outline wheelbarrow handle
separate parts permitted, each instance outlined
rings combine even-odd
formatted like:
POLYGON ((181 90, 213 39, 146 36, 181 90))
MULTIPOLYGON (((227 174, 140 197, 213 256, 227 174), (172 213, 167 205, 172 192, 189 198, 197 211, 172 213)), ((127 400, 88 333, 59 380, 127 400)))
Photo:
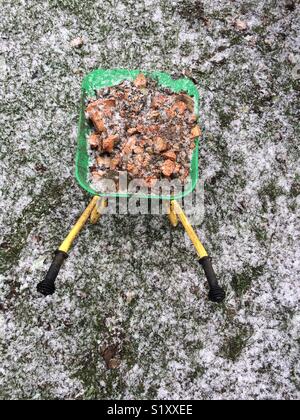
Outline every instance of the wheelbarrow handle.
POLYGON ((202 258, 199 261, 203 268, 209 285, 209 298, 212 302, 221 303, 225 298, 225 293, 224 289, 219 286, 212 264, 210 256, 206 256, 202 258))
POLYGON ((45 296, 52 295, 55 291, 55 281, 63 264, 64 260, 68 257, 67 253, 63 251, 58 250, 55 252, 55 256, 53 261, 47 274, 46 275, 45 279, 37 285, 37 291, 45 296))

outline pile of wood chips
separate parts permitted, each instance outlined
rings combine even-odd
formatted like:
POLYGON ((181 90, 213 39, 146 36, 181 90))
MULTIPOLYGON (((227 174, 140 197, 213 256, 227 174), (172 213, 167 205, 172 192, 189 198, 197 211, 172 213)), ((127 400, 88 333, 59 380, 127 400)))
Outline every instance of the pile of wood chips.
POLYGON ((189 174, 192 152, 195 146, 195 138, 201 135, 201 131, 197 123, 197 118, 194 114, 194 102, 192 98, 184 93, 175 93, 166 88, 159 87, 156 81, 146 78, 144 74, 139 74, 133 82, 125 81, 116 86, 101 89, 97 93, 97 99, 89 100, 86 110, 86 116, 93 125, 94 129, 88 138, 91 160, 91 181, 94 183, 104 178, 116 178, 120 171, 126 171, 132 179, 142 179, 146 187, 153 187, 160 178, 179 178, 183 184, 189 174))

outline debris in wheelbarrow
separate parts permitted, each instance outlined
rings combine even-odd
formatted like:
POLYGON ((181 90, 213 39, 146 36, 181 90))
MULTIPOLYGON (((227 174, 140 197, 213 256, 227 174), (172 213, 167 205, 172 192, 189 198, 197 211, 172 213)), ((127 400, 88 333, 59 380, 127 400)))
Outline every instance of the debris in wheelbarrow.
POLYGON ((188 95, 184 93, 177 93, 168 88, 162 87, 154 80, 141 73, 133 81, 126 80, 117 85, 97 90, 97 98, 89 99, 85 111, 86 117, 92 122, 94 130, 88 136, 88 140, 90 155, 90 183, 96 191, 103 185, 99 182, 105 177, 112 177, 120 171, 126 171, 131 179, 135 178, 142 179, 146 187, 153 187, 157 181, 165 177, 174 179, 178 177, 183 184, 189 174, 192 155, 195 145, 195 139, 201 135, 201 131, 197 123, 197 117, 194 113, 194 100, 188 95))

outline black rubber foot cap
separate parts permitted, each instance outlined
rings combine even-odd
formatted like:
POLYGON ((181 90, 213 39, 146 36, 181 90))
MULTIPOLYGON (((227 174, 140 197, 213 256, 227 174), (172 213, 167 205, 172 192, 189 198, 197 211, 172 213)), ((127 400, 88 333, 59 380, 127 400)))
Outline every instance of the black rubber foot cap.
POLYGON ((216 287, 212 287, 209 292, 209 300, 213 302, 220 303, 224 301, 226 296, 225 292, 221 287, 217 286, 216 287))
POLYGON ((47 283, 49 282, 41 281, 37 286, 37 291, 43 295, 46 296, 54 294, 55 290, 55 286, 52 284, 47 283))

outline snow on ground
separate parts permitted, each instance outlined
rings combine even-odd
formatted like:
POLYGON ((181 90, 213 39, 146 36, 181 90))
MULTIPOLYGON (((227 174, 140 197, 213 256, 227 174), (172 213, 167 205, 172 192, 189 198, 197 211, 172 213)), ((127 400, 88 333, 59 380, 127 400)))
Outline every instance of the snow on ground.
POLYGON ((0 14, 1 173, 0 310, 0 397, 6 399, 176 398, 209 399, 299 399, 299 280, 300 274, 299 227, 299 68, 300 62, 299 39, 300 9, 297 1, 148 0, 137 2, 130 0, 93 1, 65 0, 42 1, 2 0, 0 14), (57 295, 43 299, 36 293, 36 286, 51 263, 51 255, 89 199, 73 178, 81 77, 96 67, 121 67, 165 70, 179 77, 183 72, 196 80, 203 98, 201 114, 206 130, 205 142, 201 145, 200 172, 206 186, 205 201, 206 219, 197 229, 214 258, 215 268, 227 292, 227 302, 218 306, 208 302, 205 281, 195 255, 181 228, 171 229, 166 217, 141 217, 105 216, 97 226, 89 226, 79 238, 59 277, 57 295), (112 352, 116 369, 107 369, 102 356, 112 352), (83 46, 75 40, 79 37, 83 37, 83 46))

